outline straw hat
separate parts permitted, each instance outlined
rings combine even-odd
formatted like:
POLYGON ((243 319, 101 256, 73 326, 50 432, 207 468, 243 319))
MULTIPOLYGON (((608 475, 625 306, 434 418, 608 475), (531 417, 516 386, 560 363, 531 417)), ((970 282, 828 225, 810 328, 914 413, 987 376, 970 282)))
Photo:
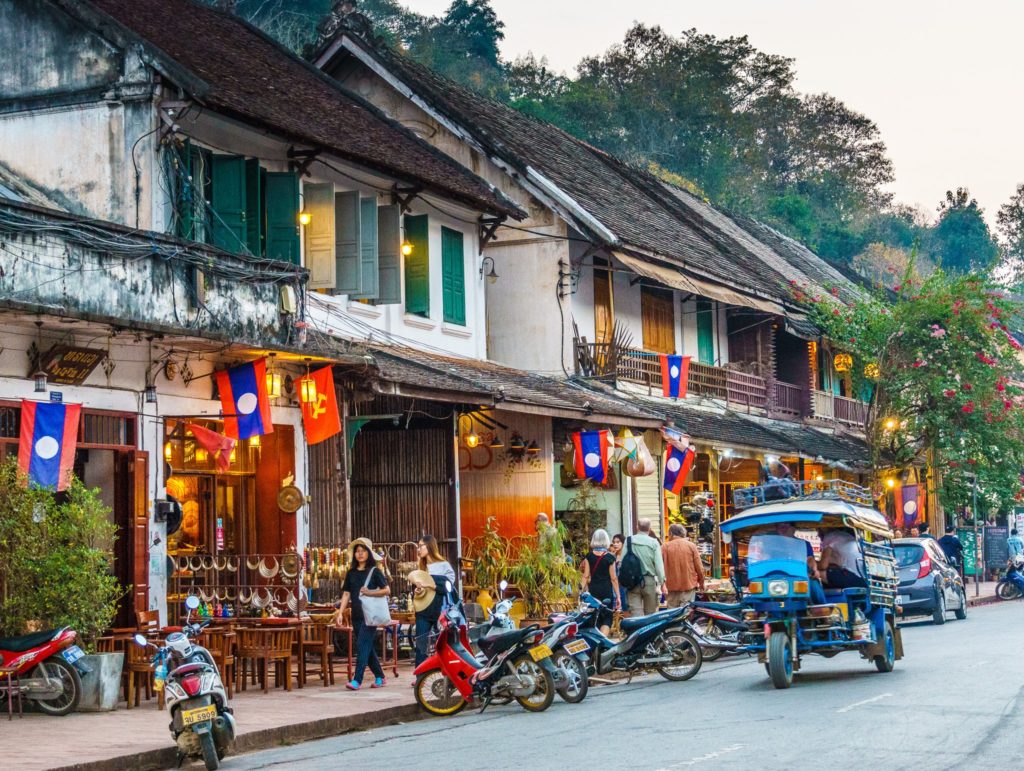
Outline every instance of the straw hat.
POLYGON ((354 550, 357 545, 361 545, 365 547, 376 562, 381 563, 384 557, 382 553, 378 553, 374 551, 372 542, 368 538, 360 537, 353 540, 349 543, 347 548, 349 559, 349 567, 352 568, 356 566, 356 560, 354 556, 354 550))
POLYGON ((428 608, 434 601, 436 594, 436 585, 432 577, 428 572, 420 570, 415 570, 409 573, 408 578, 410 584, 414 587, 413 600, 413 607, 416 612, 422 612, 428 608))

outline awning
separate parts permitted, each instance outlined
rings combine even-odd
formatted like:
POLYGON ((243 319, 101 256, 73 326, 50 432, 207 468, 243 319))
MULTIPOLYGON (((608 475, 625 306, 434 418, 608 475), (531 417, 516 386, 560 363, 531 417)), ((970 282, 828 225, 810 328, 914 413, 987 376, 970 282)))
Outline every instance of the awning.
POLYGON ((672 288, 716 300, 727 304, 755 309, 775 315, 785 315, 786 311, 780 304, 764 298, 758 298, 738 292, 723 285, 707 281, 682 273, 678 268, 654 263, 648 260, 625 253, 616 251, 612 255, 630 269, 639 274, 672 288))

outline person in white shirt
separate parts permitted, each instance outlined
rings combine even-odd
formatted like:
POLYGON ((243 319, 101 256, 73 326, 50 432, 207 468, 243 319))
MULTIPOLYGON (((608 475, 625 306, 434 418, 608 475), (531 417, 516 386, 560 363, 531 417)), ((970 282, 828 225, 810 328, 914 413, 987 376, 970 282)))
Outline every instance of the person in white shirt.
POLYGON ((844 528, 837 528, 821 532, 821 556, 819 562, 819 569, 824 577, 824 584, 830 588, 865 587, 863 564, 860 546, 856 537, 852 532, 844 528))

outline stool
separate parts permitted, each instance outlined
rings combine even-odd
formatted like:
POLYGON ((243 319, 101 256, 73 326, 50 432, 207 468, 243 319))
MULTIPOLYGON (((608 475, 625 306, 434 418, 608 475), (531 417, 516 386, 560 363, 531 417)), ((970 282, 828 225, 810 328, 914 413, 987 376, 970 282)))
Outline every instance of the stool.
POLYGON ((17 668, 13 667, 0 667, 0 689, 6 689, 7 695, 7 709, 9 717, 9 721, 13 719, 13 701, 16 697, 18 704, 18 712, 19 718, 23 717, 23 703, 21 686, 17 668))

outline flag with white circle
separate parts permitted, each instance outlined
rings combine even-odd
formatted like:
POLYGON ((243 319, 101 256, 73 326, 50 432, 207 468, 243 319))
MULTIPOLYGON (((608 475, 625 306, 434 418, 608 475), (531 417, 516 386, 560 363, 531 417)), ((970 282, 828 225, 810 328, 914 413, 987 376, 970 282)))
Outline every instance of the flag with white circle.
POLYGON ((254 436, 273 433, 273 428, 269 398, 266 382, 266 359, 261 359, 215 373, 216 381, 224 415, 224 435, 236 439, 247 439, 254 436))
POLYGON ((580 431, 572 433, 572 439, 574 450, 575 471, 578 478, 587 478, 598 484, 605 484, 608 480, 608 466, 613 446, 613 438, 610 430, 605 429, 594 431, 580 431))
POLYGON ((81 405, 56 402, 34 402, 23 399, 21 406, 18 461, 19 468, 28 478, 30 484, 61 491, 67 488, 73 468, 81 405))
POLYGON ((670 491, 677 495, 680 494, 695 461, 695 451, 691 445, 684 448, 669 444, 669 451, 666 461, 663 485, 665 489, 670 491))
POLYGON ((662 379, 663 396, 673 398, 685 398, 687 394, 688 375, 691 357, 687 356, 659 354, 662 379))

